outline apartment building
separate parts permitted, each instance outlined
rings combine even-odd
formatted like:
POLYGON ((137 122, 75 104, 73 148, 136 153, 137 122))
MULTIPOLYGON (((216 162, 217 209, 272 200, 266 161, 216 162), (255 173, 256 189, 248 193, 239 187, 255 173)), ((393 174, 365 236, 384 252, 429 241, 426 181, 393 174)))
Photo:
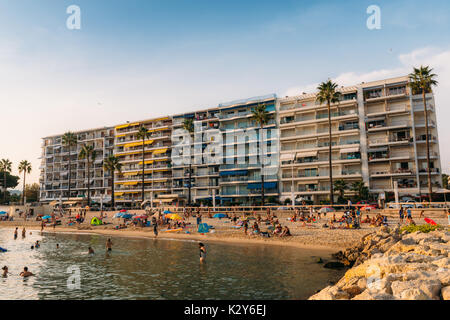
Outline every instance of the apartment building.
MULTIPOLYGON (((261 104, 265 105, 270 117, 262 132, 264 159, 276 160, 265 164, 264 184, 266 203, 276 199, 285 202, 304 199, 319 203, 329 197, 329 163, 328 112, 326 104, 317 104, 315 92, 297 96, 277 98, 275 94, 224 103, 212 108, 160 118, 77 132, 78 144, 69 155, 68 149, 61 142, 61 134, 43 138, 40 185, 42 202, 61 201, 69 202, 87 198, 87 182, 91 187, 91 198, 95 201, 110 202, 111 177, 102 168, 104 158, 113 153, 122 164, 122 172, 115 172, 115 200, 125 206, 141 205, 142 167, 144 172, 145 202, 155 206, 165 204, 187 204, 190 184, 192 202, 208 204, 247 205, 260 203, 261 193, 260 126, 253 120, 252 109, 261 104), (189 182, 189 162, 179 162, 173 151, 175 141, 185 119, 192 119, 195 127, 190 146, 191 180, 189 182), (91 179, 88 183, 86 160, 77 160, 82 144, 94 145, 97 155, 91 168, 91 179), (142 158, 142 141, 136 137, 141 124, 149 130, 151 136, 145 141, 144 162, 142 158), (217 147, 218 143, 219 138, 220 162, 209 162, 205 159, 213 144, 217 147), (68 156, 72 159, 71 195, 68 194, 68 156)), ((331 105, 332 147, 332 168, 334 180, 343 180, 349 185, 362 180, 372 194, 380 195, 397 190, 400 195, 416 195, 428 193, 425 122, 422 96, 412 93, 406 76, 339 88, 342 100, 331 105)), ((442 180, 434 97, 432 93, 425 95, 428 118, 432 180, 433 190, 439 188, 442 180)), ((348 189, 345 194, 351 195, 352 191, 348 189)))
POLYGON ((72 204, 87 199, 87 187, 89 182, 92 202, 110 201, 111 195, 110 187, 111 179, 109 173, 103 170, 103 160, 113 152, 114 142, 114 128, 108 127, 75 132, 78 142, 77 146, 72 148, 69 155, 69 148, 62 144, 62 135, 51 136, 43 138, 40 172, 40 201, 44 203, 56 202, 60 202, 72 204), (96 156, 90 166, 90 181, 88 181, 87 160, 85 159, 80 160, 78 156, 83 145, 93 146, 96 156), (69 156, 71 159, 71 193, 69 196, 69 156))
POLYGON ((114 128, 115 137, 114 148, 114 154, 119 160, 122 165, 121 172, 115 172, 115 201, 119 204, 127 206, 137 206, 142 204, 142 169, 144 169, 144 201, 150 205, 166 203, 171 203, 175 200, 172 191, 171 150, 171 141, 172 119, 169 117, 162 118, 145 120, 132 123, 127 123, 119 125, 114 128), (145 141, 144 148, 144 160, 142 157, 142 149, 143 145, 142 140, 137 137, 138 130, 142 126, 146 127, 150 135, 145 141))
MULTIPOLYGON (((259 104, 265 105, 270 117, 263 129, 277 129, 276 95, 271 95, 224 103, 219 105, 219 127, 223 136, 223 163, 219 168, 219 180, 221 204, 226 205, 238 204, 251 205, 260 202, 262 189, 261 174, 261 159, 258 150, 260 146, 260 125, 253 120, 252 111, 259 104)), ((264 184, 266 200, 272 199, 278 199, 278 163, 272 163, 265 169, 274 169, 272 174, 266 174, 264 184)), ((270 135, 273 131, 268 130, 266 135, 263 135, 264 144, 266 144, 265 156, 269 157, 279 151, 271 147, 273 142, 278 142, 278 134, 270 135)))
MULTIPOLYGON (((204 156, 208 146, 211 142, 208 136, 219 132, 218 108, 212 108, 190 113, 180 114, 173 116, 173 130, 182 129, 185 119, 192 119, 195 129, 195 135, 193 133, 190 159, 191 163, 191 202, 203 203, 211 206, 215 201, 219 201, 219 164, 207 162, 204 156)), ((185 162, 178 164, 173 164, 172 172, 173 176, 173 192, 179 196, 180 204, 188 203, 189 195, 188 196, 189 182, 189 164, 185 162)), ((173 139, 178 137, 173 132, 173 139)), ((173 155, 173 160, 177 157, 173 155)))
MULTIPOLYGON (((421 96, 413 95, 408 85, 408 77, 393 78, 339 89, 341 93, 341 102, 331 105, 333 179, 343 179, 349 186, 355 181, 363 181, 371 193, 380 194, 398 189, 399 194, 412 194, 427 193, 426 167, 425 126, 421 96)), ((327 106, 316 103, 316 94, 305 94, 298 96, 279 99, 280 136, 281 152, 280 156, 281 168, 281 201, 294 198, 310 200, 316 203, 329 198, 329 170, 328 159, 329 155, 328 120, 327 106)), ((433 94, 428 94, 427 99, 427 109, 429 113, 429 124, 432 160, 431 164, 433 175, 432 182, 434 187, 440 187, 441 176, 439 152, 433 94)))

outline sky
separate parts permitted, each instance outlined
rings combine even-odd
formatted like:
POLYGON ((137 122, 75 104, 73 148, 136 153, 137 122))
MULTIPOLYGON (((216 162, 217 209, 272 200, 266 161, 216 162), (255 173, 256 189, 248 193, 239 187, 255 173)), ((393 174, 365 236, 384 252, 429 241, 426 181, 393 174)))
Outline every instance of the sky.
POLYGON ((9 158, 13 163, 13 173, 18 174, 17 165, 22 160, 29 160, 34 168, 26 183, 38 182, 42 137, 72 131, 108 126, 126 122, 213 107, 223 102, 273 93, 282 96, 314 91, 318 83, 331 78, 340 85, 353 85, 361 82, 405 75, 411 72, 413 66, 430 65, 438 75, 439 86, 435 90, 442 167, 444 172, 450 173, 450 149, 445 146, 450 137, 450 129, 445 120, 450 118, 450 2, 446 0, 347 1, 183 0, 0 0, 0 158, 9 158), (381 11, 381 29, 370 30, 365 23, 370 15, 366 11, 370 5, 377 5, 381 11), (71 4, 80 7, 80 29, 69 30, 65 24, 70 15, 66 11, 71 4))

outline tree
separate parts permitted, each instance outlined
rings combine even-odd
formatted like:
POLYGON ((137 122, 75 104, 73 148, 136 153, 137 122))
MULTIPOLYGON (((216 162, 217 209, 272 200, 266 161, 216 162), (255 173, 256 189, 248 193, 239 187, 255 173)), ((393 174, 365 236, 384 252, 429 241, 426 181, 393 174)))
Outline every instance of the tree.
POLYGON ((426 106, 426 94, 432 92, 432 86, 435 86, 439 83, 435 80, 437 75, 432 73, 433 69, 430 69, 429 66, 422 66, 419 68, 413 68, 413 72, 409 76, 410 84, 413 94, 417 94, 421 93, 423 101, 425 122, 426 138, 427 162, 427 174, 428 186, 429 202, 432 202, 432 190, 430 160, 429 135, 428 120, 428 114, 426 106))
POLYGON ((23 178, 23 184, 22 201, 22 205, 25 205, 26 197, 25 189, 26 185, 26 174, 30 174, 32 170, 32 168, 31 163, 30 163, 26 160, 22 160, 24 161, 21 161, 18 167, 19 173, 22 173, 22 171, 24 175, 23 178))
POLYGON ((260 126, 259 134, 260 138, 260 151, 261 173, 261 201, 263 207, 265 205, 265 201, 264 174, 264 170, 263 139, 263 128, 269 121, 269 115, 264 104, 257 104, 259 105, 252 109, 252 117, 255 122, 260 126))
POLYGON ((39 193, 40 189, 39 184, 35 183, 31 184, 30 186, 30 184, 26 185, 25 190, 25 195, 28 203, 29 202, 35 202, 39 201, 39 193))
POLYGON ((339 200, 342 201, 344 200, 344 195, 345 191, 347 188, 347 184, 345 180, 341 179, 334 181, 334 189, 338 191, 339 193, 339 200))
POLYGON ((84 144, 82 147, 79 154, 79 159, 85 159, 87 163, 87 189, 88 195, 87 204, 89 207, 91 202, 90 199, 90 167, 91 161, 95 161, 96 153, 93 146, 84 144))
MULTIPOLYGON (((6 189, 12 189, 16 188, 19 183, 20 178, 18 176, 12 175, 8 172, 6 174, 6 188, 4 192, 2 192, 0 187, 0 199, 5 199, 5 204, 9 201, 15 202, 19 202, 20 200, 20 196, 18 200, 13 199, 13 195, 6 191, 6 189)), ((0 184, 3 188, 4 184, 3 178, 1 178, 0 180, 0 184)), ((3 175, 1 169, 0 172, 0 177, 4 176, 3 175)))
POLYGON ((445 174, 442 174, 442 185, 444 189, 448 189, 448 181, 449 175, 445 174))
MULTIPOLYGON (((188 206, 191 206, 191 183, 192 177, 191 179, 192 171, 192 159, 193 158, 189 157, 189 165, 188 180, 189 178, 188 185, 188 206)), ((183 128, 187 131, 188 131, 191 136, 194 132, 194 126, 193 119, 191 118, 185 118, 183 122, 183 128)), ((190 150, 192 150, 192 146, 188 146, 190 147, 190 150)))
POLYGON ((330 198, 331 204, 332 206, 334 201, 333 198, 334 193, 333 190, 332 164, 332 136, 331 129, 332 131, 331 120, 331 103, 339 103, 341 95, 341 93, 335 90, 339 85, 335 83, 330 80, 321 83, 318 87, 318 92, 315 100, 321 104, 327 102, 328 114, 329 140, 329 168, 330 190, 330 198))
POLYGON ((142 204, 144 203, 145 199, 145 181, 144 177, 145 171, 145 140, 149 138, 150 138, 151 135, 147 128, 146 129, 144 125, 141 125, 138 131, 137 136, 138 139, 142 139, 142 204))
POLYGON ((367 186, 366 187, 363 181, 354 181, 351 186, 351 190, 356 192, 359 200, 367 200, 369 196, 369 190, 367 186))
POLYGON ((113 155, 109 155, 105 160, 103 166, 105 170, 110 172, 111 174, 112 179, 111 188, 111 206, 113 211, 115 208, 115 202, 114 187, 115 189, 114 180, 114 172, 117 171, 121 173, 122 164, 120 163, 118 158, 113 155))
POLYGON ((2 159, 0 162, 0 172, 4 173, 3 174, 3 178, 4 196, 4 202, 5 204, 7 202, 6 197, 8 185, 7 187, 7 174, 10 173, 11 173, 12 167, 12 163, 10 160, 6 159, 2 159))
POLYGON ((71 151, 72 147, 77 145, 77 135, 69 131, 65 133, 62 137, 62 144, 67 147, 68 147, 69 151, 69 163, 68 182, 68 200, 70 200, 71 194, 71 151))

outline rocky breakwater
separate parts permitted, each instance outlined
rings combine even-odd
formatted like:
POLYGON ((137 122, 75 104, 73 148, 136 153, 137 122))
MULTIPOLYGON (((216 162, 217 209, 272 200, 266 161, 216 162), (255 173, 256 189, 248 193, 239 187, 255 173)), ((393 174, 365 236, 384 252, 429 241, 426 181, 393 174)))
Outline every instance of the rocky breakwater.
POLYGON ((450 300, 450 269, 449 265, 450 231, 442 229, 426 232, 417 231, 410 233, 398 229, 390 230, 386 227, 382 227, 376 232, 364 236, 356 246, 347 249, 334 255, 343 264, 351 267, 336 284, 325 288, 309 298, 311 300, 397 300, 450 300))

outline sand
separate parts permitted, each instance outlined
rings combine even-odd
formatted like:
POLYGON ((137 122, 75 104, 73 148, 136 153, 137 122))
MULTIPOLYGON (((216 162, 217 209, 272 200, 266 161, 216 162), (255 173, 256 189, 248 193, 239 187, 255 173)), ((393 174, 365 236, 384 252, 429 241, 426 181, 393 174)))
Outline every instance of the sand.
MULTIPOLYGON (((353 245, 363 236, 378 229, 362 223, 362 229, 330 229, 321 227, 327 221, 324 217, 316 223, 308 224, 304 227, 302 222, 291 222, 284 218, 279 218, 279 222, 284 226, 288 226, 293 236, 284 238, 275 237, 267 238, 251 235, 245 235, 243 229, 235 229, 232 222, 228 219, 215 219, 203 218, 202 222, 214 226, 213 232, 203 234, 197 233, 196 219, 191 217, 186 221, 191 224, 184 230, 179 232, 165 232, 160 227, 158 238, 192 240, 205 242, 214 241, 233 243, 240 243, 274 245, 319 250, 333 251, 342 250, 353 245)), ((116 230, 112 228, 118 223, 118 219, 109 218, 105 220, 111 224, 100 226, 91 226, 86 222, 81 224, 81 228, 64 226, 50 227, 45 227, 44 232, 92 233, 113 236, 148 238, 154 238, 153 228, 148 228, 129 227, 125 229, 116 230)), ((442 212, 427 212, 427 216, 433 219, 440 224, 447 225, 447 219, 442 212)), ((16 221, 6 222, 0 222, 0 227, 12 228, 17 226, 21 228, 24 224, 23 220, 16 219, 16 221)), ((25 224, 28 230, 40 230, 40 222, 28 220, 25 224)), ((394 215, 388 215, 389 225, 394 226, 399 223, 399 219, 394 215)), ((424 224, 423 219, 413 216, 417 224, 424 224)), ((260 230, 265 231, 267 226, 263 225, 260 230)), ((368 215, 374 217, 376 211, 368 215)), ((343 213, 336 213, 337 218, 343 213)), ((366 212, 362 217, 366 218, 366 212)), ((63 219, 63 225, 67 223, 63 219)), ((253 223, 251 219, 249 226, 253 223)))

